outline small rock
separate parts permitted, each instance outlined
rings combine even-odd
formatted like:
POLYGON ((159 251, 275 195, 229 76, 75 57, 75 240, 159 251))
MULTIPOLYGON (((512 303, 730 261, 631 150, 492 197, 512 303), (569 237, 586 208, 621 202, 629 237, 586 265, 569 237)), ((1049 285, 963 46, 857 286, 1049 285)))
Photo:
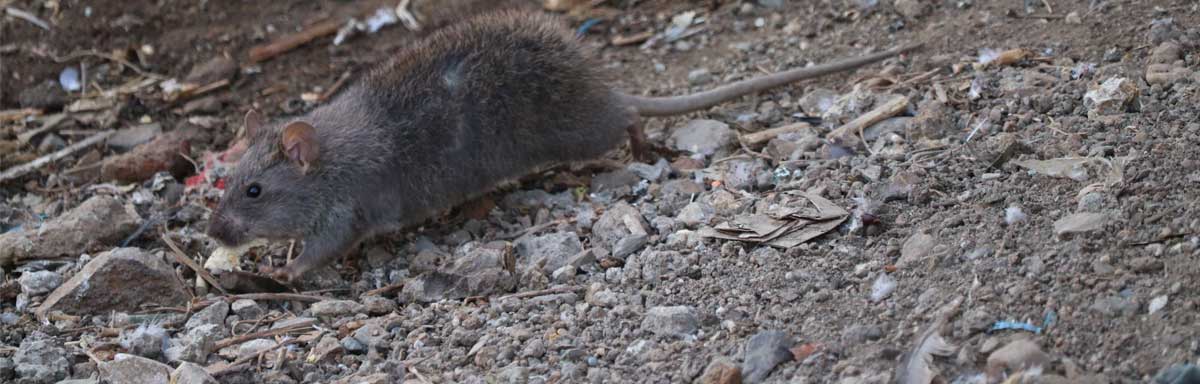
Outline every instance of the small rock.
POLYGON ((37 332, 22 340, 19 348, 13 358, 16 376, 30 383, 52 383, 66 378, 71 364, 66 358, 67 352, 62 343, 56 339, 37 332))
POLYGON ((69 95, 63 90, 57 82, 49 80, 47 81, 25 89, 18 94, 17 99, 19 105, 23 108, 34 108, 46 110, 60 110, 66 103, 69 95))
POLYGON ((159 123, 150 123, 119 130, 106 140, 106 144, 120 152, 125 152, 131 150, 139 145, 149 142, 162 133, 162 125, 159 123))
POLYGON ((856 344, 872 340, 879 340, 882 336, 882 330, 880 326, 875 324, 871 324, 869 325, 854 325, 846 329, 841 336, 842 340, 851 344, 856 344))
POLYGON ((519 239, 514 243, 514 250, 522 262, 526 265, 535 265, 542 264, 543 270, 547 275, 567 264, 569 260, 583 250, 583 246, 575 232, 557 232, 539 236, 530 236, 519 239))
POLYGON ((642 216, 641 212, 626 202, 622 201, 609 208, 596 222, 592 227, 593 239, 593 244, 614 250, 614 256, 620 258, 629 254, 627 253, 617 256, 616 248, 620 242, 625 241, 625 248, 621 251, 635 251, 645 244, 644 240, 639 240, 635 238, 631 240, 624 240, 631 237, 647 236, 647 224, 642 216), (638 248, 629 248, 636 245, 638 248))
POLYGON ((312 304, 310 310, 312 315, 319 317, 339 317, 354 314, 363 313, 366 309, 364 305, 355 301, 349 300, 325 300, 312 304))
POLYGON ((1013 341, 1001 348, 990 354, 987 360, 987 371, 990 376, 998 378, 1006 370, 1010 373, 1036 367, 1048 367, 1051 360, 1050 356, 1043 352, 1035 342, 1023 339, 1013 341))
POLYGON ((66 141, 59 135, 51 133, 42 137, 41 141, 38 145, 37 150, 40 153, 49 153, 54 152, 66 147, 67 145, 66 141))
POLYGON ((111 384, 133 384, 156 383, 168 383, 170 378, 171 368, 165 364, 143 357, 119 353, 113 361, 104 362, 99 365, 102 379, 111 384))
POLYGON ((702 85, 707 83, 711 81, 712 76, 707 68, 699 68, 690 71, 687 75, 687 80, 690 85, 702 85))
POLYGON ((184 79, 186 82, 201 85, 205 85, 219 80, 232 78, 237 73, 238 65, 236 61, 223 55, 218 55, 205 62, 195 65, 184 79))
POLYGON ((63 278, 61 274, 51 271, 24 272, 18 281, 23 293, 30 296, 35 296, 50 292, 62 284, 63 278))
POLYGON ((137 248, 118 248, 101 254, 85 265, 83 269, 51 293, 37 310, 40 317, 51 311, 60 310, 68 314, 85 314, 106 313, 111 311, 130 312, 139 310, 148 304, 163 306, 181 306, 189 300, 173 269, 160 258, 137 248))
POLYGON ((397 307, 394 300, 380 296, 366 296, 361 299, 367 313, 374 316, 383 315, 395 311, 397 307))
POLYGON ((240 318, 244 320, 255 320, 260 318, 267 312, 253 300, 247 299, 240 299, 233 302, 230 307, 235 314, 240 318))
POLYGON ((632 172, 643 179, 653 182, 659 181, 665 178, 670 171, 669 165, 665 159, 661 159, 654 165, 634 162, 628 165, 626 169, 632 172))
POLYGON ((902 15, 909 18, 914 19, 924 15, 927 11, 927 3, 920 0, 896 0, 894 4, 896 11, 902 15))
POLYGON ((918 231, 910 236, 903 244, 901 250, 901 255, 896 265, 901 268, 906 268, 914 266, 919 263, 924 263, 933 255, 933 251, 936 241, 933 236, 923 231, 918 231))
POLYGON ((694 229, 702 225, 706 225, 712 219, 715 214, 715 209, 710 205, 700 202, 691 202, 680 210, 675 219, 689 228, 694 229))
POLYGON ((1176 38, 1180 33, 1174 22, 1174 18, 1165 18, 1161 19, 1156 19, 1151 21, 1151 25, 1148 34, 1148 40, 1151 45, 1157 45, 1176 38))
POLYGON ((801 108, 806 114, 814 116, 821 116, 832 107, 839 94, 833 90, 822 88, 817 88, 812 90, 800 98, 798 102, 801 108))
POLYGON ((1064 19, 1067 24, 1071 24, 1075 25, 1082 24, 1082 19, 1077 11, 1072 11, 1067 14, 1064 19))
POLYGON ((626 169, 620 169, 614 171, 602 173, 597 175, 592 178, 590 186, 590 190, 595 193, 609 193, 616 197, 627 196, 633 194, 634 187, 639 183, 640 179, 638 175, 631 171, 626 169))
POLYGON ((187 334, 180 338, 177 344, 167 348, 165 353, 168 360, 175 362, 184 361, 196 363, 205 363, 209 354, 215 350, 216 342, 227 334, 224 329, 224 325, 210 324, 199 326, 188 331, 187 334))
POLYGON ((170 382, 174 384, 219 384, 219 382, 214 378, 202 367, 192 363, 184 362, 177 367, 170 375, 170 382))
POLYGON ((8 265, 28 259, 55 259, 63 256, 78 257, 79 253, 111 246, 124 239, 138 227, 140 218, 132 206, 127 206, 117 199, 108 195, 96 195, 60 217, 42 224, 37 230, 11 231, 0 235, 0 265, 8 265))
POLYGON ((225 320, 229 313, 230 305, 223 300, 219 300, 214 303, 192 315, 185 324, 185 329, 190 330, 200 326, 212 324, 222 328, 225 324, 225 320))
POLYGON ((697 331, 699 327, 699 321, 694 308, 689 306, 657 306, 649 309, 646 313, 641 325, 642 329, 661 336, 685 337, 690 335, 697 331))
POLYGON ((277 342, 271 339, 256 339, 245 342, 238 346, 237 351, 237 355, 239 358, 253 356, 260 352, 268 350, 276 346, 277 342))
POLYGON ((1110 317, 1126 317, 1135 315, 1139 306, 1137 302, 1130 298, 1125 298, 1117 296, 1109 296, 1097 298, 1090 308, 1095 311, 1110 317))
POLYGON ((352 337, 364 345, 369 347, 382 346, 386 345, 386 341, 389 335, 389 333, 380 325, 378 321, 371 321, 359 328, 353 333, 352 337))
POLYGON ((1134 272, 1141 273, 1151 273, 1159 271, 1164 268, 1164 263, 1160 260, 1151 256, 1140 256, 1132 259, 1129 263, 1130 267, 1134 272))
POLYGON ((529 368, 520 366, 515 363, 488 375, 486 382, 500 384, 523 384, 531 382, 529 379, 530 375, 529 368))
POLYGON ((683 127, 675 129, 670 136, 675 148, 679 150, 702 154, 708 156, 714 155, 719 150, 732 144, 736 137, 733 131, 727 124, 713 120, 692 120, 683 127))
POLYGON ((157 325, 147 324, 143 324, 131 331, 122 332, 119 343, 128 353, 152 359, 162 356, 168 344, 169 340, 165 329, 157 325))
POLYGON ((1162 310, 1168 303, 1168 295, 1161 295, 1154 298, 1149 302, 1148 306, 1148 310, 1150 314, 1156 313, 1162 310))
POLYGON ((623 258, 641 249, 648 242, 648 236, 645 234, 633 234, 621 239, 615 244, 612 252, 612 256, 618 258, 623 258))
POLYGON ((1081 212, 1062 217, 1054 223, 1054 232, 1057 237, 1061 238, 1067 235, 1102 230, 1107 222, 1107 215, 1099 213, 1085 212, 1081 212))
POLYGON ((420 302, 433 302, 448 299, 461 299, 470 296, 490 296, 500 292, 511 292, 516 286, 517 281, 515 275, 508 271, 496 268, 492 268, 469 275, 459 275, 436 271, 426 272, 411 279, 403 288, 401 294, 401 300, 410 300, 420 302))
POLYGON ((1155 375, 1153 379, 1153 384, 1200 384, 1200 366, 1193 364, 1174 364, 1165 368, 1155 375))
POLYGON ((795 343, 787 333, 780 331, 763 331, 753 336, 747 341, 742 368, 742 380, 747 383, 757 383, 763 381, 778 364, 794 359, 790 349, 795 343))
POLYGON ((1084 106, 1089 109, 1089 117, 1121 114, 1126 112, 1136 101, 1138 94, 1138 87, 1131 81, 1124 78, 1110 78, 1098 86, 1091 89, 1084 96, 1084 106))
POLYGON ((742 384, 742 378, 741 368, 726 358, 716 358, 708 364, 703 373, 695 382, 698 384, 742 384))

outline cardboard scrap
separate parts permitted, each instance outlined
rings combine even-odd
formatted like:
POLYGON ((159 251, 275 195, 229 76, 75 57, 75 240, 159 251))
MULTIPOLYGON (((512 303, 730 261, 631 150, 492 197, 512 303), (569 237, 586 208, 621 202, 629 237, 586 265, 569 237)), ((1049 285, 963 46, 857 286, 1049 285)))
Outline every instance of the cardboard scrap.
POLYGON ((713 227, 707 227, 700 230, 700 234, 705 237, 748 242, 782 248, 790 248, 820 236, 834 229, 849 217, 849 212, 826 199, 817 195, 801 192, 794 198, 768 210, 765 214, 756 214, 739 217, 713 227))

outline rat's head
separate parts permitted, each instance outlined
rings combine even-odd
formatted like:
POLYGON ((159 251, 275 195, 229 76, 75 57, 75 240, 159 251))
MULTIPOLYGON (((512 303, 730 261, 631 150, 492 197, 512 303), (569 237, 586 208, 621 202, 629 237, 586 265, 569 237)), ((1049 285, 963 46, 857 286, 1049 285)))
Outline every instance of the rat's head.
POLYGON ((320 147, 315 129, 311 124, 301 121, 290 122, 279 128, 265 126, 262 115, 250 110, 245 119, 244 133, 250 145, 227 178, 225 192, 209 223, 207 234, 228 246, 235 246, 257 238, 277 239, 300 236, 312 227, 321 199, 319 159, 320 147))

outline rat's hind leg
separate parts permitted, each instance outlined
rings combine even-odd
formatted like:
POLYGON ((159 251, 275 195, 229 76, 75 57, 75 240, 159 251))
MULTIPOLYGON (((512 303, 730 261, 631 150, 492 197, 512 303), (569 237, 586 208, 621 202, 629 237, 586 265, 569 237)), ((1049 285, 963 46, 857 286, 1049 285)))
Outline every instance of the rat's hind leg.
POLYGON ((635 160, 650 163, 655 162, 643 126, 643 120, 638 114, 636 108, 628 108, 626 112, 628 116, 628 123, 626 130, 629 136, 630 150, 635 160))

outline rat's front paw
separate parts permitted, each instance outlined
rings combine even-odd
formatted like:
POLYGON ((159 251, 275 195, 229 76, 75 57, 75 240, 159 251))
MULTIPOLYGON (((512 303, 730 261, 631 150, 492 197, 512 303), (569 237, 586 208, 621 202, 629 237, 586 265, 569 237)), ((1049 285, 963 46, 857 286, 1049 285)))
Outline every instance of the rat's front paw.
POLYGON ((297 272, 289 265, 284 267, 272 268, 265 268, 264 272, 274 279, 286 284, 291 284, 297 276, 297 272))

